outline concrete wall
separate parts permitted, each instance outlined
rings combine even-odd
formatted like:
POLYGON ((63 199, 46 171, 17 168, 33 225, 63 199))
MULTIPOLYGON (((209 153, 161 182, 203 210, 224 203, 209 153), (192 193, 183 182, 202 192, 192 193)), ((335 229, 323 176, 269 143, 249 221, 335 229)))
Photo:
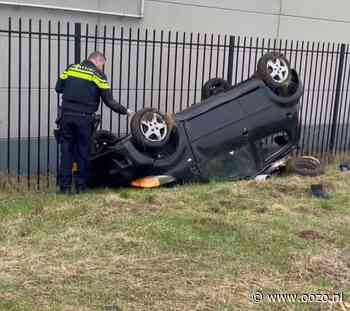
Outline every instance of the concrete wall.
POLYGON ((302 0, 282 0, 279 36, 283 38, 289 38, 307 40, 349 42, 348 34, 350 30, 350 2, 346 0, 329 1, 323 0, 310 0, 306 1, 302 0))
MULTIPOLYGON (((42 18, 44 22, 49 19, 54 20, 89 23, 94 24, 139 27, 143 28, 215 33, 287 38, 313 40, 346 41, 350 26, 350 17, 349 13, 350 5, 349 0, 339 0, 335 2, 323 0, 311 0, 307 1, 301 0, 219 0, 215 1, 203 0, 145 0, 144 18, 142 19, 74 12, 4 5, 0 5, 0 27, 6 27, 8 16, 21 16, 27 18, 42 18)), ((12 2, 41 4, 97 10, 104 10, 108 12, 120 12, 132 14, 139 14, 141 10, 141 0, 125 0, 119 1, 107 0, 91 0, 78 2, 71 0, 60 1, 54 0, 42 0, 16 1, 12 0, 12 2)))

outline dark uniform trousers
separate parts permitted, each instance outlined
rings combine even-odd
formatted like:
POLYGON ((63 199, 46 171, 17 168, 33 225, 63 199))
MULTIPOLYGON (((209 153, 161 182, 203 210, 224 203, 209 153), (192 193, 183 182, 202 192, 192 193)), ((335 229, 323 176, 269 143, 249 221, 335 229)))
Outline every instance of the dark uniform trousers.
POLYGON ((76 190, 85 190, 89 172, 90 152, 92 143, 91 139, 92 135, 93 125, 92 115, 80 113, 63 113, 60 125, 62 133, 61 140, 61 147, 60 188, 63 190, 69 190, 72 183, 72 167, 73 161, 77 161, 78 169, 74 178, 76 190))

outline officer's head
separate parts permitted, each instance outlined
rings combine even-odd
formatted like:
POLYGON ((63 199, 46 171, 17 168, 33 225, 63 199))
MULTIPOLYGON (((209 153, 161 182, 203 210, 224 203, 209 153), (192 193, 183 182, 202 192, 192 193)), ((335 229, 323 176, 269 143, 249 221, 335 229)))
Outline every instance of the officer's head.
POLYGON ((91 62, 101 71, 103 70, 103 67, 106 62, 106 58, 105 57, 101 52, 96 51, 94 52, 93 52, 89 55, 88 60, 91 62))

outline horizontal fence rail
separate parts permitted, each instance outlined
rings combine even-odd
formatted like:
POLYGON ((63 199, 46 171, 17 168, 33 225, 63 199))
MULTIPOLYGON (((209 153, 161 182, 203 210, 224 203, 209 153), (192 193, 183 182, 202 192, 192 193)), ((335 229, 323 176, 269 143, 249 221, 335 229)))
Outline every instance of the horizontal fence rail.
MULTIPOLYGON (((258 60, 265 52, 274 51, 284 54, 299 74, 305 89, 301 102, 300 114, 301 136, 298 153, 319 155, 345 153, 349 152, 349 90, 350 74, 349 45, 324 42, 294 41, 224 35, 133 29, 65 23, 35 21, 9 18, 7 29, 0 29, 1 59, 5 60, 0 73, 0 93, 1 103, 0 126, 0 172, 9 176, 15 176, 19 181, 26 177, 29 186, 34 181, 39 187, 43 184, 49 185, 58 168, 59 148, 52 136, 60 100, 54 89, 59 74, 70 64, 79 62, 95 50, 103 52, 107 59, 105 71, 110 82, 114 97, 122 104, 136 111, 146 107, 154 107, 163 112, 175 113, 183 110, 200 101, 202 85, 210 78, 219 77, 226 79, 234 85, 254 75, 258 60)), ((120 135, 128 132, 128 117, 115 114, 102 104, 99 112, 102 117, 101 127, 120 135)))

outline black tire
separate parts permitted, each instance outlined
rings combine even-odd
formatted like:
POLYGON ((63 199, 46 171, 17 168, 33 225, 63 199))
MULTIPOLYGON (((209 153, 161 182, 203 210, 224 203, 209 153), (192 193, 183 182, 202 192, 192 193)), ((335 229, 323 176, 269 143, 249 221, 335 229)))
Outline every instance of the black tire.
POLYGON ((136 145, 143 148, 147 147, 152 149, 161 148, 165 146, 168 142, 173 128, 173 121, 170 115, 165 115, 161 114, 158 110, 151 108, 147 108, 142 110, 135 113, 132 118, 130 123, 132 136, 134 141, 136 145))
POLYGON ((266 53, 260 58, 258 62, 256 76, 265 82, 268 87, 278 95, 283 96, 290 96, 289 87, 292 77, 292 70, 289 62, 282 54, 274 53, 266 53))
POLYGON ((231 86, 228 81, 225 80, 221 78, 213 78, 209 80, 203 85, 201 95, 201 99, 204 100, 214 95, 218 94, 227 90, 231 88, 231 86))
POLYGON ((292 159, 291 159, 287 165, 287 170, 290 172, 295 173, 302 176, 312 176, 310 177, 319 176, 322 172, 321 165, 320 161, 317 158, 305 156, 304 157, 300 157, 292 159))
POLYGON ((99 130, 94 134, 93 138, 93 142, 94 144, 93 149, 94 153, 97 153, 103 150, 105 147, 114 145, 122 138, 106 130, 99 130))

